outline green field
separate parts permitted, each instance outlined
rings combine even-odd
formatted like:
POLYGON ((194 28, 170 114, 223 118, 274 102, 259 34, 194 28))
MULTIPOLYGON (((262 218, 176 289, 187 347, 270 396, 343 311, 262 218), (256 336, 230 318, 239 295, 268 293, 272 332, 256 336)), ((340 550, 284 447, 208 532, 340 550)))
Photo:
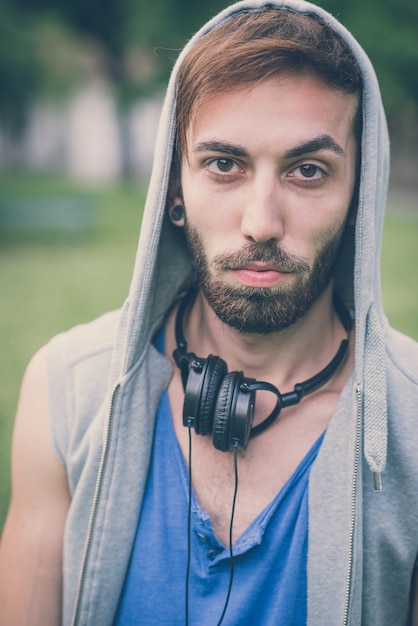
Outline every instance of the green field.
MULTIPOLYGON (((127 292, 131 275, 144 197, 142 189, 134 184, 99 189, 76 189, 63 181, 32 179, 8 178, 0 180, 0 209, 2 199, 23 198, 28 206, 47 204, 46 198, 69 198, 76 201, 89 212, 90 220, 79 232, 76 227, 65 230, 59 226, 49 232, 32 230, 21 225, 12 225, 0 232, 0 275, 1 297, 0 330, 1 339, 0 374, 0 529, 3 524, 9 497, 9 479, 10 441, 19 387, 26 363, 35 350, 56 333, 80 322, 89 320, 107 310, 120 306, 127 292)), ((382 267, 384 304, 389 318, 393 325, 418 339, 418 298, 417 294, 418 258, 418 210, 405 214, 397 208, 397 212, 390 211, 385 230, 382 267)))

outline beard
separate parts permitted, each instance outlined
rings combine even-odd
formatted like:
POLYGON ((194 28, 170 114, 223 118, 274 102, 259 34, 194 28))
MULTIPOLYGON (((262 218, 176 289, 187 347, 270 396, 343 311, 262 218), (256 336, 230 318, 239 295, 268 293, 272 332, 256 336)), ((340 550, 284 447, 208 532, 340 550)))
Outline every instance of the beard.
POLYGON ((324 235, 311 265, 302 257, 286 252, 280 244, 272 240, 260 243, 254 242, 248 244, 236 252, 219 254, 213 258, 212 263, 214 270, 210 268, 203 241, 197 230, 186 222, 185 228, 187 241, 202 293, 217 316, 222 322, 243 333, 251 333, 267 335, 290 327, 308 312, 313 304, 330 284, 341 247, 343 229, 329 229, 324 235), (228 285, 216 276, 224 271, 241 268, 255 262, 262 262, 273 265, 280 271, 293 274, 288 284, 279 284, 273 287, 254 287, 243 285, 228 285))

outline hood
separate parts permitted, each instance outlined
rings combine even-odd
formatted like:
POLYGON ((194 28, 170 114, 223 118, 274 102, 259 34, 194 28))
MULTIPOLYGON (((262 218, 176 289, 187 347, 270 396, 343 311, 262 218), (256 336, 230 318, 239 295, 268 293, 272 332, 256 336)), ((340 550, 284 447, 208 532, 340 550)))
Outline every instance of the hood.
POLYGON ((366 54, 349 32, 328 13, 316 6, 302 0, 283 0, 271 1, 254 0, 234 3, 210 21, 193 37, 180 55, 172 73, 162 111, 155 147, 154 163, 145 206, 134 271, 129 294, 123 308, 112 370, 113 383, 129 371, 140 358, 145 346, 161 323, 169 308, 192 283, 194 275, 182 232, 173 226, 167 215, 166 202, 175 135, 176 76, 183 59, 199 38, 234 13, 269 7, 315 15, 333 29, 347 42, 358 62, 363 82, 361 160, 358 208, 356 226, 348 229, 343 252, 336 274, 336 289, 344 299, 355 320, 356 326, 355 363, 355 383, 363 398, 364 452, 370 468, 375 475, 376 488, 380 488, 379 477, 385 466, 387 433, 386 418, 386 379, 384 351, 384 332, 385 320, 381 304, 380 283, 380 252, 388 178, 389 148, 386 123, 375 73, 366 54))

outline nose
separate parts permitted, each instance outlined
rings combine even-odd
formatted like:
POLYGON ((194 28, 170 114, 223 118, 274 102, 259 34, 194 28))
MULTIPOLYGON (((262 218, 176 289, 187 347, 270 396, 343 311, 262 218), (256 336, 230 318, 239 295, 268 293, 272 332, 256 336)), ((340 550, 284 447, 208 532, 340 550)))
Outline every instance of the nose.
POLYGON ((280 188, 280 184, 274 176, 261 176, 254 180, 251 189, 244 201, 241 223, 241 227, 242 233, 246 239, 258 242, 264 242, 273 239, 278 241, 282 239, 284 234, 284 201, 283 192, 280 188))

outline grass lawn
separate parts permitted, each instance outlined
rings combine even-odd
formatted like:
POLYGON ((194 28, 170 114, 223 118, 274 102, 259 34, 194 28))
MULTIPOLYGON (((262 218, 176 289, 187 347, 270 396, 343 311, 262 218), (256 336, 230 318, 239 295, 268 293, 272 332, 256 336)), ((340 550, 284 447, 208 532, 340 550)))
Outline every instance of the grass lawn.
POLYGON ((391 325, 418 340, 418 203, 415 212, 406 214, 389 212, 386 220, 383 240, 381 270, 382 276, 382 293, 384 308, 391 325))
MULTIPOLYGON (((0 331, 2 346, 0 358, 0 529, 3 525, 9 498, 9 483, 10 441, 20 382, 27 362, 33 352, 54 334, 77 323, 89 320, 110 309, 121 305, 127 293, 132 270, 144 197, 143 190, 134 184, 101 189, 76 189, 64 181, 11 177, 0 179, 0 199, 22 197, 41 205, 47 197, 78 199, 83 206, 92 207, 92 222, 84 233, 69 231, 63 234, 58 227, 55 232, 44 233, 17 231, 10 234, 0 232, 0 274, 1 296, 0 331)), ((418 206, 417 212, 403 215, 391 211, 387 220, 384 239, 382 271, 384 304, 389 318, 393 325, 418 339, 418 299, 417 295, 418 257, 418 206)))
POLYGON ((92 189, 75 189, 64 182, 39 180, 0 179, 0 198, 34 198, 38 201, 50 197, 76 198, 93 210, 93 226, 84 233, 71 232, 64 234, 58 230, 46 234, 22 231, 0 234, 0 274, 1 296, 0 331, 1 340, 0 369, 0 529, 4 522, 9 496, 9 484, 10 440, 20 384, 27 363, 31 355, 53 335, 80 322, 88 321, 108 310, 121 306, 128 290, 133 267, 144 197, 142 189, 133 185, 96 190, 92 189))

